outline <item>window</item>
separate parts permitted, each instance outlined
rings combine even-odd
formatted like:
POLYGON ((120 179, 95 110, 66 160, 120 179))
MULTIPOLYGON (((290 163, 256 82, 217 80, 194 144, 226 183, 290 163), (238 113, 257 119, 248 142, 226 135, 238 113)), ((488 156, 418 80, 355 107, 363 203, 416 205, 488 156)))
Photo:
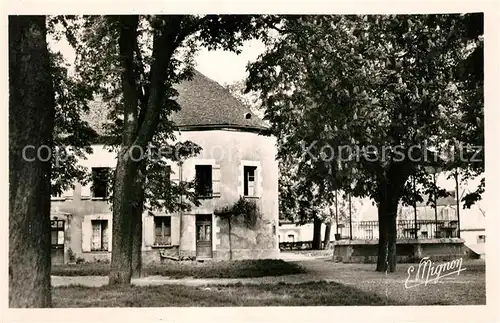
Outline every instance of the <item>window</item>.
POLYGON ((253 166, 244 166, 244 196, 255 196, 256 194, 256 171, 257 167, 253 166))
POLYGON ((289 234, 288 237, 288 241, 291 242, 295 242, 295 236, 293 234, 289 234))
POLYGON ((64 220, 52 220, 51 223, 51 245, 54 246, 64 245, 64 220))
POLYGON ((445 220, 449 220, 449 210, 448 208, 444 208, 442 211, 442 218, 445 220))
POLYGON ((485 235, 478 235, 477 239, 477 243, 485 243, 485 235))
POLYGON ((108 197, 108 184, 110 172, 110 168, 106 167, 97 167, 92 169, 92 198, 102 198, 104 199, 108 197))
POLYGON ((366 239, 373 239, 373 229, 366 229, 366 239))
POLYGON ((197 241, 211 241, 212 237, 211 236, 211 225, 209 224, 198 224, 197 227, 197 241))
POLYGON ((91 220, 92 228, 92 240, 91 251, 108 251, 108 220, 91 220))
POLYGON ((426 231, 422 231, 421 234, 421 238, 427 239, 428 237, 428 232, 426 231))
POLYGON ((155 245, 171 245, 171 217, 167 217, 166 216, 162 217, 156 217, 154 218, 155 226, 155 245))
POLYGON ((195 165, 196 175, 196 194, 200 197, 212 197, 212 165, 195 165))

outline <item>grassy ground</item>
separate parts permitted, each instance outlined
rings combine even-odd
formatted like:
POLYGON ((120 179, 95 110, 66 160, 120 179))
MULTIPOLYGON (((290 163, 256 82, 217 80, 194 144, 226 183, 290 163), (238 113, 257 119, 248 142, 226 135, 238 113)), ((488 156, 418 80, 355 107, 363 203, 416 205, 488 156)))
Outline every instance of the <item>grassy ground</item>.
MULTIPOLYGON (((387 274, 374 271, 375 264, 341 264, 323 260, 299 261, 301 271, 305 269, 306 273, 300 275, 266 278, 265 283, 253 284, 261 278, 248 279, 245 284, 237 284, 217 283, 213 285, 192 286, 180 285, 135 286, 120 288, 106 286, 97 288, 74 286, 52 288, 55 307, 152 307, 175 306, 311 306, 320 305, 324 306, 349 305, 480 305, 486 303, 485 286, 485 260, 463 262, 463 268, 467 269, 459 274, 442 278, 435 284, 421 285, 408 289, 404 287, 408 267, 415 264, 398 264, 396 272, 387 274), (313 278, 318 281, 310 282, 313 278), (292 285, 292 281, 299 282, 292 285)), ((243 262, 240 262, 222 276, 249 275, 255 276, 256 272, 249 268, 243 269, 243 262)), ((200 268, 204 266, 221 266, 225 263, 202 263, 200 268)), ((259 272, 269 274, 279 268, 270 268, 259 272)), ((260 267, 264 262, 257 262, 260 267)), ((278 264, 274 261, 266 263, 278 264)))
POLYGON ((117 288, 107 286, 98 288, 75 286, 53 288, 53 307, 158 307, 215 306, 219 307, 228 306, 309 306, 362 305, 378 305, 397 304, 394 301, 382 298, 374 293, 367 293, 348 286, 336 283, 320 282, 314 282, 294 285, 286 284, 246 285, 241 284, 205 287, 196 287, 177 285, 149 286, 141 287, 136 286, 117 288))
POLYGON ((342 264, 325 261, 302 262, 308 272, 324 279, 331 280, 354 287, 367 293, 375 293, 385 299, 397 300, 400 304, 413 305, 486 305, 485 260, 468 260, 463 263, 464 271, 459 274, 442 278, 437 282, 406 289, 404 284, 408 276, 407 271, 410 265, 417 268, 419 264, 398 264, 396 272, 387 274, 375 272, 375 264, 342 264))
MULTIPOLYGON (((304 269, 300 265, 279 260, 243 260, 239 261, 223 261, 195 262, 181 262, 169 261, 162 264, 144 266, 143 271, 144 275, 149 276, 167 276, 171 278, 182 278, 186 277, 201 278, 242 278, 253 277, 278 276, 303 273, 304 269)), ((57 265, 52 267, 52 275, 59 276, 108 276, 111 265, 102 263, 87 263, 89 264, 67 265, 57 265)))

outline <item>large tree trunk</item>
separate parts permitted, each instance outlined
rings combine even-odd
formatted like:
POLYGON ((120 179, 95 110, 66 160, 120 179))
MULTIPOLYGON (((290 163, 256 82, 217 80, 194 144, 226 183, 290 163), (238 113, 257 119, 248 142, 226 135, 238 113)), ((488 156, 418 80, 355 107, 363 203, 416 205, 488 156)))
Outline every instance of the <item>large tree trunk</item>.
POLYGON ((133 221, 132 236, 132 277, 142 277, 142 233, 143 229, 142 216, 142 208, 136 207, 134 211, 133 221))
POLYGON ((135 232, 134 227, 137 222, 136 217, 137 210, 134 206, 137 195, 137 177, 139 164, 137 163, 139 150, 134 148, 143 146, 134 144, 138 129, 138 96, 135 72, 134 51, 137 40, 136 35, 138 16, 128 15, 119 17, 117 22, 120 28, 118 41, 119 45, 121 72, 121 83, 123 95, 124 119, 122 138, 122 144, 119 154, 115 173, 113 199, 113 247, 109 285, 129 284, 132 276, 132 257, 133 237, 135 232))
POLYGON ((51 269, 50 220, 50 176, 51 166, 49 150, 52 146, 52 135, 54 123, 54 98, 49 55, 47 47, 45 16, 9 16, 9 23, 9 233, 9 307, 51 307, 51 290, 50 273, 51 269), (37 159, 35 151, 44 145, 48 146, 41 150, 37 159))
POLYGON ((132 239, 132 277, 142 277, 142 251, 143 229, 142 215, 144 210, 144 201, 145 193, 144 189, 146 172, 146 162, 145 160, 141 162, 140 168, 138 172, 137 185, 136 191, 137 195, 133 209, 134 216, 133 216, 132 239))
POLYGON ((386 272, 387 270, 391 272, 395 271, 396 265, 396 254, 397 232, 396 222, 397 218, 397 210, 399 198, 400 197, 394 196, 394 190, 388 189, 385 193, 385 200, 381 201, 378 209, 379 231, 379 238, 378 255, 376 271, 386 272))
POLYGON ((315 250, 320 250, 321 248, 321 226, 322 222, 320 218, 319 217, 315 215, 314 217, 313 228, 313 234, 312 249, 315 250))
POLYGON ((142 219, 142 212, 136 211, 134 217, 133 221, 134 225, 132 232, 132 277, 142 277, 142 232, 143 228, 142 219))
POLYGON ((131 160, 127 148, 123 147, 119 154, 115 175, 113 197, 113 248, 111 264, 111 269, 109 277, 109 285, 129 284, 132 276, 132 247, 133 227, 136 222, 136 212, 134 212, 133 203, 136 197, 135 183, 137 171, 137 163, 131 160))
POLYGON ((386 271, 395 272, 396 266, 397 220, 397 211, 401 190, 409 175, 409 167, 404 168, 397 164, 389 173, 386 183, 380 186, 379 191, 380 202, 378 211, 379 225, 379 243, 377 264, 376 271, 386 271))
POLYGON ((140 19, 135 15, 124 15, 118 17, 119 31, 119 45, 124 114, 124 118, 122 138, 122 147, 118 157, 118 161, 115 176, 115 183, 113 199, 113 248, 109 285, 130 284, 132 273, 132 251, 133 245, 138 246, 138 242, 133 243, 134 227, 137 223, 136 215, 132 203, 137 197, 136 186, 139 164, 130 158, 130 149, 134 149, 135 154, 139 153, 139 147, 144 152, 156 131, 160 120, 160 113, 165 100, 169 63, 175 50, 186 35, 180 35, 182 16, 171 16, 165 24, 158 25, 153 40, 152 57, 149 90, 149 95, 145 100, 141 100, 141 108, 139 112, 138 105, 139 98, 136 73, 137 67, 134 60, 134 51, 137 46, 137 30, 140 19))
POLYGON ((228 218, 228 234, 229 252, 229 260, 232 260, 232 240, 231 238, 232 234, 231 217, 233 215, 229 215, 228 218))
POLYGON ((331 228, 332 224, 330 220, 329 222, 327 222, 325 227, 324 244, 324 249, 329 249, 330 245, 331 233, 331 228))
POLYGON ((396 268, 397 247, 397 212, 399 197, 391 195, 392 196, 388 196, 389 201, 388 203, 387 214, 388 224, 387 222, 388 242, 388 253, 387 257, 388 261, 388 269, 390 272, 394 272, 396 268))
POLYGON ((385 201, 381 201, 379 204, 378 211, 379 233, 378 251, 376 271, 381 272, 385 272, 387 269, 388 245, 387 217, 386 212, 387 207, 385 201))
POLYGON ((387 227, 388 235, 388 251, 387 258, 388 268, 387 268, 389 272, 394 272, 396 268, 397 245, 397 238, 396 217, 391 212, 388 216, 388 229, 387 227))

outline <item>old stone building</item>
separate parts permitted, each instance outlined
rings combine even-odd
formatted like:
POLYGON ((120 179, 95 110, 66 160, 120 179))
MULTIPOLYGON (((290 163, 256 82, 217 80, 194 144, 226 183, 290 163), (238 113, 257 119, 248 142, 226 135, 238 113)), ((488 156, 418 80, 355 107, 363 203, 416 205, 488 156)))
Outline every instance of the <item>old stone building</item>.
MULTIPOLYGON (((277 229, 278 223, 278 165, 275 159, 276 153, 275 138, 260 134, 266 127, 265 123, 231 95, 229 91, 196 71, 193 78, 177 86, 181 108, 172 118, 178 128, 176 140, 181 141, 190 140, 203 148, 200 154, 185 161, 182 165, 171 163, 171 181, 189 181, 200 177, 204 182, 204 196, 199 207, 193 207, 190 212, 168 214, 170 213, 146 211, 143 215, 143 262, 160 261, 160 254, 174 256, 187 256, 208 259, 276 258, 279 252, 277 229), (213 213, 215 209, 235 203, 241 196, 257 203, 261 216, 251 229, 236 218, 231 223, 231 233, 229 237, 228 220, 213 213)), ((112 252, 112 214, 106 186, 102 181, 107 176, 100 176, 116 166, 116 153, 110 152, 101 144, 96 143, 93 147, 93 152, 79 163, 93 172, 92 181, 86 185, 75 183, 74 189, 52 199, 52 243, 54 263, 66 263, 78 258, 88 261, 109 260, 112 252)), ((86 117, 97 132, 102 130, 101 118, 104 112, 95 108, 86 117)))

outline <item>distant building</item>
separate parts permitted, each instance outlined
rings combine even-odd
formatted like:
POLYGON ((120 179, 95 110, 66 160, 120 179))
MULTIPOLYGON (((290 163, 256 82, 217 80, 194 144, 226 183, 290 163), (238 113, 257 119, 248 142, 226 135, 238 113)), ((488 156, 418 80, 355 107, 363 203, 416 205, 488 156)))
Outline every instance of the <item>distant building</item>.
MULTIPOLYGON (((424 197, 424 202, 417 203, 416 210, 417 226, 414 225, 415 213, 414 207, 400 205, 398 209, 398 222, 397 233, 399 239, 413 239, 415 235, 415 228, 417 228, 417 238, 422 239, 458 237, 458 220, 455 184, 454 179, 448 179, 446 174, 442 173, 437 175, 437 183, 439 187, 446 189, 451 194, 447 197, 437 199, 437 209, 427 204, 428 198, 424 197)), ((460 201, 460 237, 465 241, 465 245, 480 255, 484 255, 484 245, 486 238, 486 225, 485 212, 482 201, 479 201, 469 209, 464 209, 460 201)), ((352 238, 356 240, 377 240, 379 236, 378 221, 378 208, 367 198, 362 199, 356 199, 359 206, 353 218, 352 238)), ((279 228, 280 242, 290 242, 311 241, 313 234, 313 223, 298 225, 284 221, 279 228)), ((472 190, 476 189, 479 179, 475 179, 459 186, 460 199, 472 190)), ((338 231, 343 239, 350 239, 349 220, 339 221, 338 231)), ((334 235, 338 230, 333 222, 331 232, 331 240, 334 241, 334 235)), ((324 224, 322 230, 322 240, 324 237, 324 224)))

